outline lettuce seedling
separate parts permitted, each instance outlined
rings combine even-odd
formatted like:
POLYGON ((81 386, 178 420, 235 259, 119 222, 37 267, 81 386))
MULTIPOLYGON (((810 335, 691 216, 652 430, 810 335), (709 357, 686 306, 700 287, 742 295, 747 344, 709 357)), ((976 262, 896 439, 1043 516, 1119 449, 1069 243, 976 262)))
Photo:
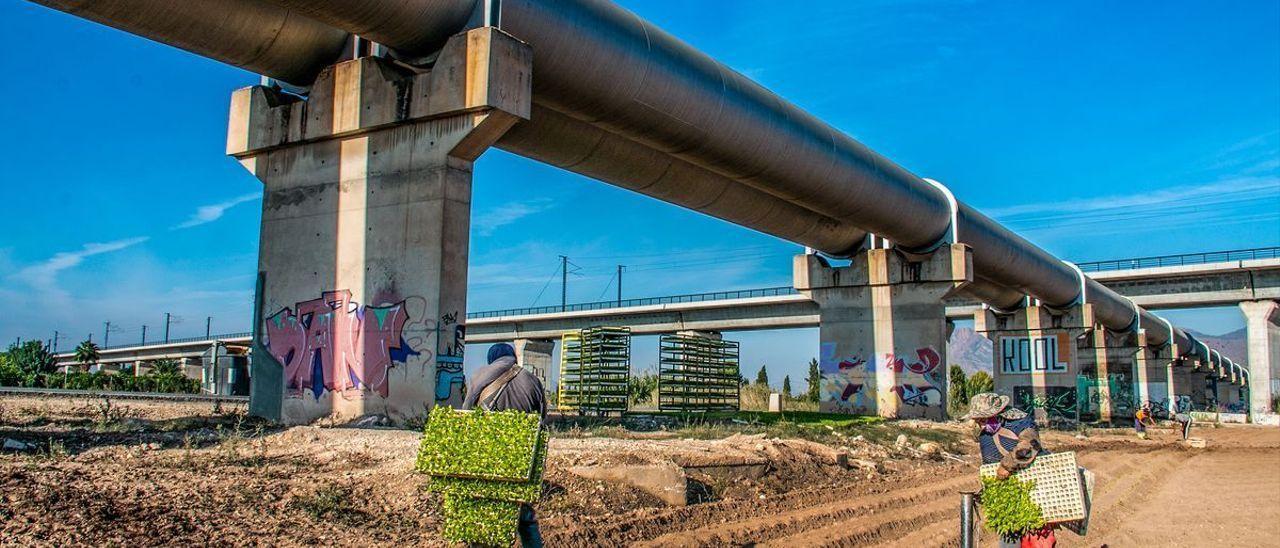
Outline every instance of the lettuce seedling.
POLYGON ((982 477, 983 489, 979 497, 985 514, 985 526, 1005 538, 1017 537, 1042 528, 1045 524, 1040 506, 1032 500, 1031 495, 1035 482, 1031 480, 1023 480, 1013 477, 1003 480, 993 477, 982 477))
POLYGON ((432 476, 479 479, 513 482, 530 482, 540 429, 539 415, 512 410, 489 412, 481 410, 471 411, 456 410, 445 406, 436 406, 430 413, 421 444, 416 469, 432 476))
POLYGON ((518 503, 500 501, 449 494, 444 496, 444 523, 442 535, 447 540, 489 546, 509 546, 514 542, 517 532, 520 507, 518 503))

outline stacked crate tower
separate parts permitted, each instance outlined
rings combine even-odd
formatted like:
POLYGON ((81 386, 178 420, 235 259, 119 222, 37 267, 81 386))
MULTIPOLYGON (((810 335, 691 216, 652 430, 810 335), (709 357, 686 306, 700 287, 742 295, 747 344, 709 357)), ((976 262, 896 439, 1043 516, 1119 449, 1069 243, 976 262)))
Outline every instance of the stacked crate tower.
POLYGON ((580 413, 598 415, 621 414, 627 410, 631 338, 630 329, 623 327, 593 327, 565 334, 562 338, 558 407, 562 410, 576 410, 580 413))
POLYGON ((664 411, 688 413, 730 411, 738 411, 740 406, 739 343, 705 335, 683 333, 671 335, 663 335, 660 339, 658 394, 659 411, 664 411))

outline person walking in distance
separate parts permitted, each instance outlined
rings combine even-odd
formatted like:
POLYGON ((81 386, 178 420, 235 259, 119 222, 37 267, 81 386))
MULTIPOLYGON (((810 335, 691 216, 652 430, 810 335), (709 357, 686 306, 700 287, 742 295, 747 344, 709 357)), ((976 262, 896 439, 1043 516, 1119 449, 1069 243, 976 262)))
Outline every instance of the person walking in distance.
POLYGON ((1152 416, 1151 407, 1149 403, 1144 403, 1134 415, 1134 426, 1138 438, 1143 440, 1147 439, 1147 426, 1156 424, 1152 416))
POLYGON ((1180 411, 1174 414, 1174 420, 1180 425, 1181 440, 1185 442, 1189 438, 1189 434, 1191 430, 1193 420, 1188 411, 1187 412, 1180 411))
MULTIPOLYGON (((546 410, 545 394, 541 380, 518 365, 514 348, 505 342, 490 346, 487 357, 488 365, 480 368, 472 375, 462 409, 481 408, 490 411, 513 410, 538 414, 545 422, 546 410)), ((522 548, 541 548, 543 544, 535 513, 531 505, 521 504, 518 529, 522 548)))

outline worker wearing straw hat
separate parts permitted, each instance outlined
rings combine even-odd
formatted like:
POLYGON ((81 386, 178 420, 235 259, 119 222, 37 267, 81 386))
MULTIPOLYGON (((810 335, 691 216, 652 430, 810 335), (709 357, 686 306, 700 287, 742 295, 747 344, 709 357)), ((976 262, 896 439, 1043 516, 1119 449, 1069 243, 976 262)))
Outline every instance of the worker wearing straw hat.
MULTIPOLYGON (((983 464, 1000 463, 997 474, 1000 479, 1008 478, 1011 474, 1030 465, 1038 455, 1047 453, 1040 444, 1038 432, 1033 419, 1026 412, 1010 406, 1010 397, 993 393, 975 394, 971 399, 968 413, 960 419, 971 420, 981 427, 978 438, 983 464)), ((1040 541, 1052 546, 1055 541, 1051 527, 1033 534, 1040 541)), ((1000 548, 1022 546, 1022 538, 1000 538, 1000 548)))

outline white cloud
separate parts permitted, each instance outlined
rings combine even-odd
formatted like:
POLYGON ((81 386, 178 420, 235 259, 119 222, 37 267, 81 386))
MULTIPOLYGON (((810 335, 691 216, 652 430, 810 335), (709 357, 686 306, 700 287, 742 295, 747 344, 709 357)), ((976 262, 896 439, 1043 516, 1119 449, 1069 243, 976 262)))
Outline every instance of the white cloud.
POLYGON ((1218 200, 1234 196, 1272 193, 1280 190, 1280 180, 1270 177, 1260 178, 1247 177, 1226 180, 1201 185, 1176 187, 1164 190, 1068 200, 1022 204, 1000 208, 989 208, 984 211, 991 217, 1003 220, 1016 220, 1011 218, 1032 214, 1085 212, 1129 208, 1146 208, 1175 205, 1184 202, 1191 206, 1196 206, 1199 199, 1211 199, 1218 200))
POLYGON ((489 236, 498 228, 514 223, 524 218, 550 209, 554 204, 553 199, 541 198, 524 202, 512 203, 486 212, 476 216, 472 219, 472 224, 477 234, 481 236, 489 236))
POLYGON ((199 206, 193 214, 185 221, 173 227, 173 230, 190 228, 212 222, 217 220, 223 216, 227 210, 239 204, 255 200, 261 197, 261 193, 248 193, 225 201, 213 204, 199 206))
POLYGON ((98 243, 86 243, 79 250, 57 253, 45 261, 23 268, 14 274, 12 278, 25 283, 34 289, 58 295, 63 293, 58 288, 56 282, 57 274, 62 271, 77 266, 89 257, 121 250, 147 241, 150 237, 137 237, 108 242, 98 243))

